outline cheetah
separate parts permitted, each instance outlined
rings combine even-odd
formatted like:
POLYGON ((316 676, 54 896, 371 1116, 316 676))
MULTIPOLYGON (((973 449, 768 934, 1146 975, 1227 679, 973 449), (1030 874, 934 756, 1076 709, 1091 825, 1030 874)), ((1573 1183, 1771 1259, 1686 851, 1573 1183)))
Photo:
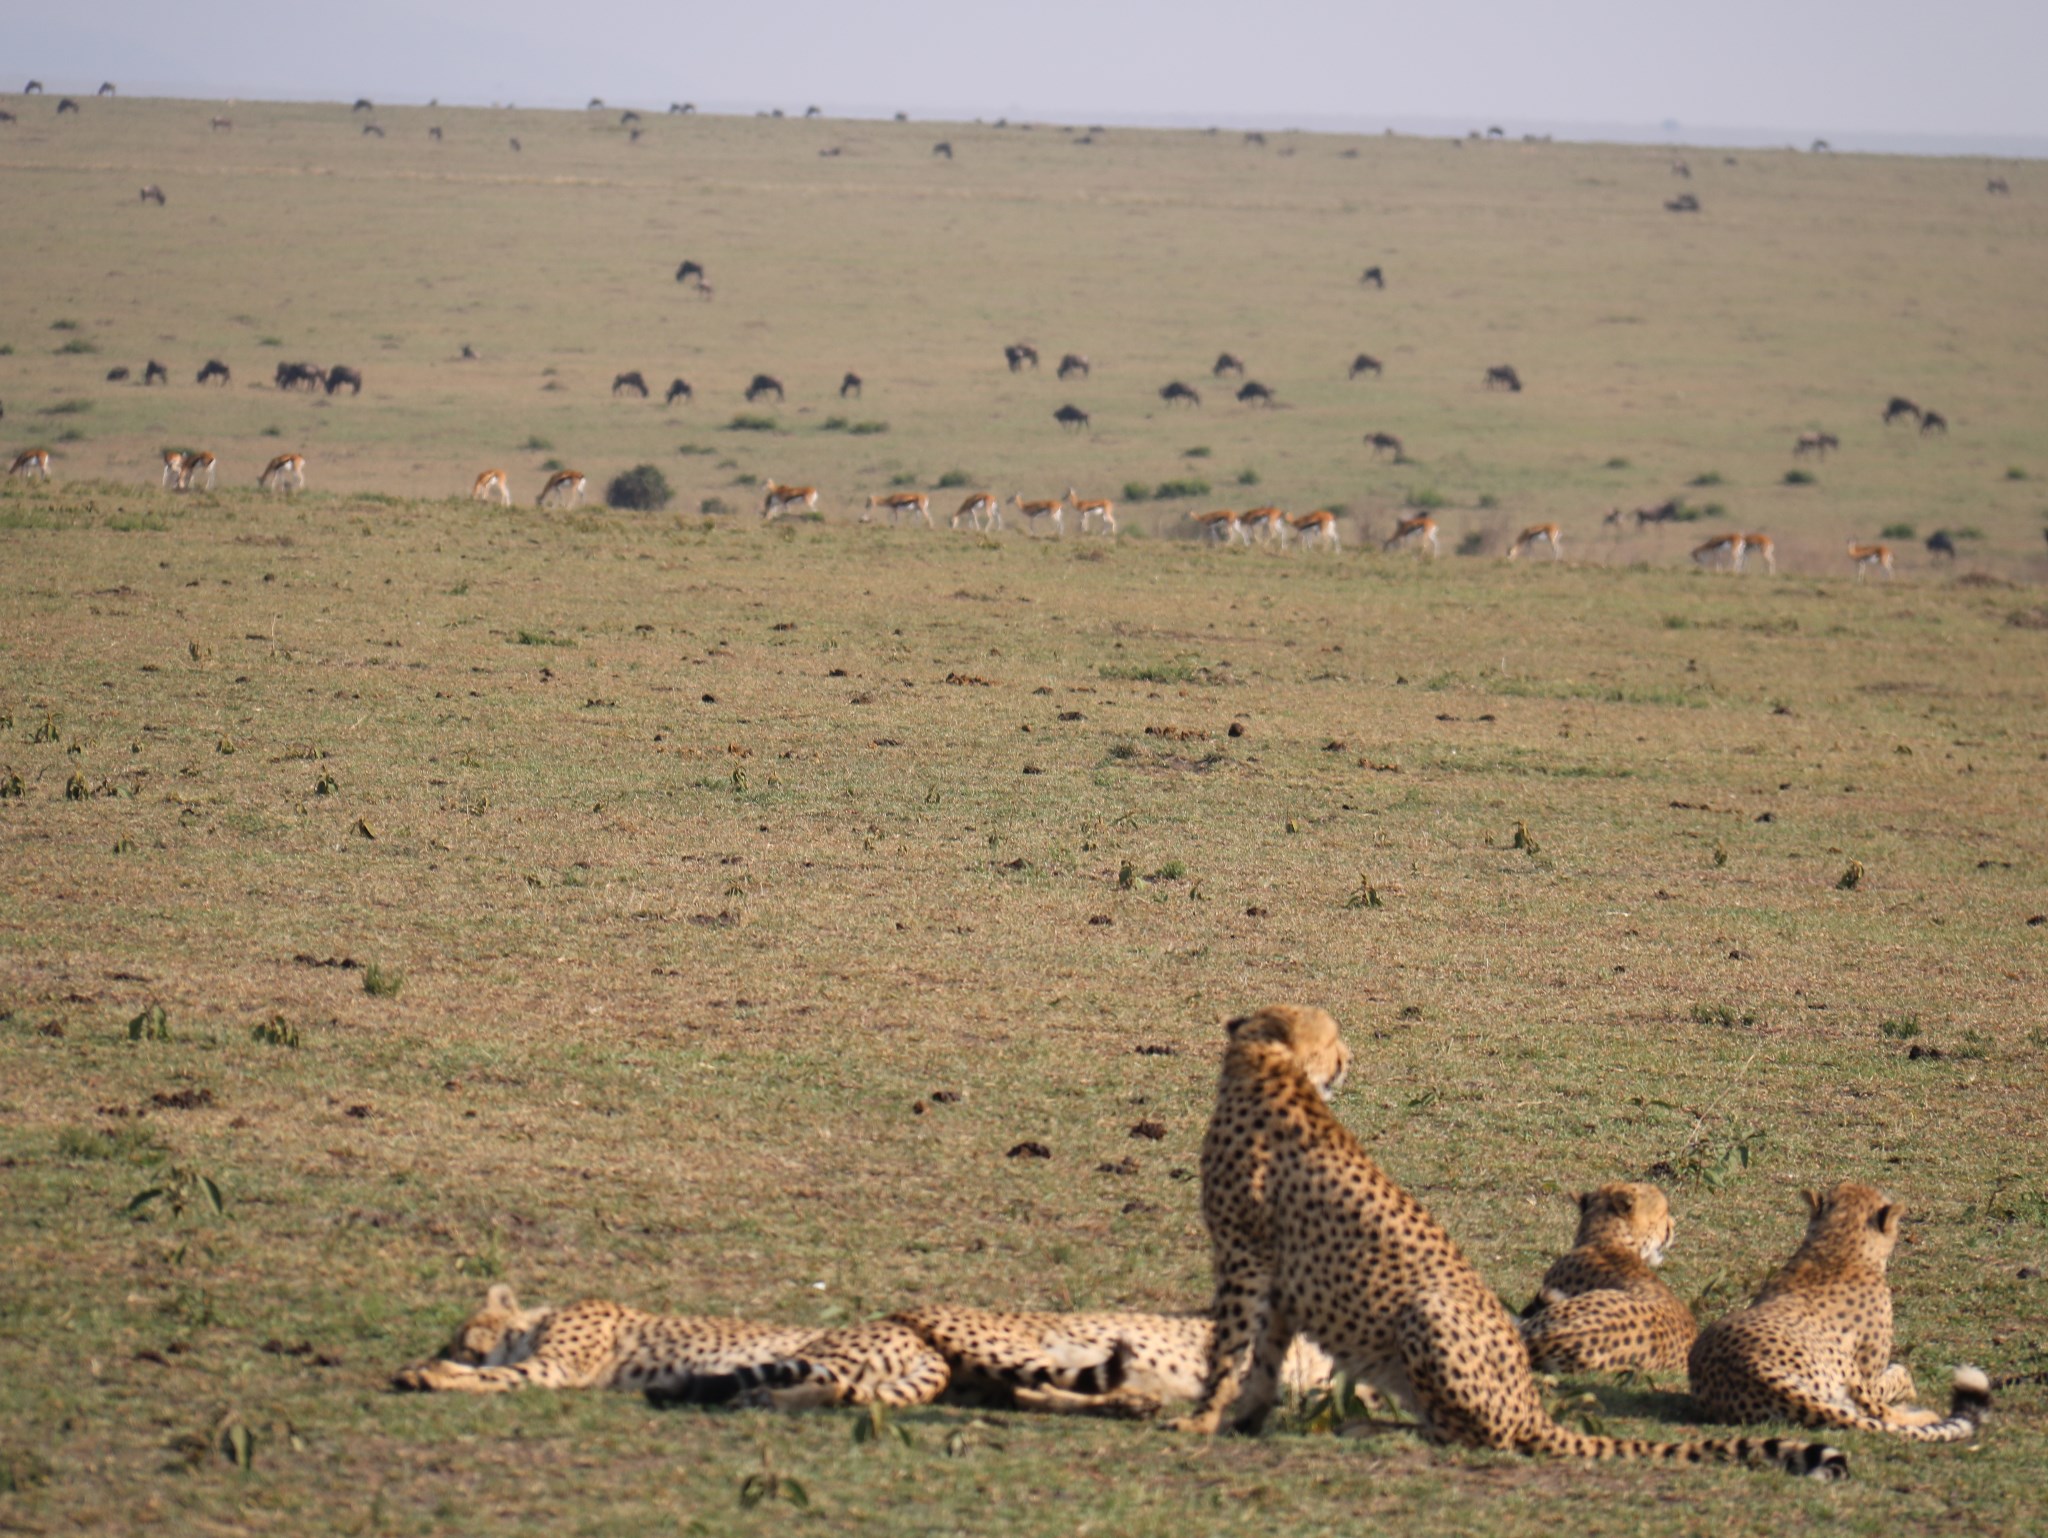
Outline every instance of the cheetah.
POLYGON ((1432 1440, 1496 1449, 1596 1459, 1769 1462, 1793 1473, 1844 1478, 1848 1460, 1834 1447, 1769 1438, 1660 1443, 1575 1433, 1558 1425, 1543 1411, 1524 1344, 1508 1311, 1430 1213, 1385 1175, 1325 1103, 1349 1072, 1351 1056, 1334 1020, 1321 1009, 1277 1005, 1229 1022, 1218 1099, 1202 1152, 1202 1207, 1215 1273, 1211 1358, 1201 1399, 1174 1427, 1199 1434, 1258 1430, 1273 1402, 1282 1355, 1298 1333, 1307 1335, 1332 1357, 1334 1370, 1371 1386, 1416 1417, 1432 1440))
POLYGON ((1655 1185, 1612 1182, 1577 1197, 1580 1220, 1574 1248, 1549 1266, 1536 1299, 1525 1310, 1519 1323, 1535 1370, 1568 1372, 1682 1371, 1698 1328, 1689 1307, 1653 1273, 1674 1236, 1668 1200, 1655 1185))
MULTIPOLYGON (((469 1317, 435 1359, 399 1370, 392 1383, 399 1390, 485 1393, 508 1392, 527 1387, 662 1389, 807 1351, 832 1352, 843 1332, 710 1317, 660 1316, 593 1298, 562 1306, 522 1309, 511 1287, 497 1283, 488 1289, 483 1308, 469 1317)), ((905 1329, 861 1338, 872 1367, 853 1397, 855 1402, 924 1403, 944 1385, 945 1361, 905 1329)))
POLYGON ((1911 1375, 1903 1364, 1890 1361, 1893 1339, 1892 1299, 1885 1277, 1886 1264, 1900 1236, 1901 1208, 1872 1186, 1843 1180, 1826 1193, 1805 1192, 1811 1218, 1802 1244, 1745 1308, 1702 1330, 1689 1355, 1692 1396, 1708 1414, 1733 1421, 1786 1420, 1809 1426, 1881 1432, 1920 1442, 1962 1441, 1974 1435, 1990 1412, 1990 1386, 1983 1372, 1970 1366, 1955 1370, 1948 1415, 1915 1405, 1911 1375))

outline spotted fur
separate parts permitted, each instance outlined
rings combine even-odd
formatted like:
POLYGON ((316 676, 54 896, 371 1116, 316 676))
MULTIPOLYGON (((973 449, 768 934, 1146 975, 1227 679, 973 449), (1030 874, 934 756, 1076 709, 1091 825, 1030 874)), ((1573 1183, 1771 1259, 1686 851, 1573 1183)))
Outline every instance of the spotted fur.
POLYGON ((1554 1262, 1545 1274, 1539 1295, 1524 1311, 1520 1324, 1535 1369, 1546 1371, 1581 1372, 1683 1370, 1698 1327, 1688 1306, 1655 1275, 1674 1233, 1668 1200, 1654 1184, 1611 1183, 1577 1197, 1580 1219, 1574 1248, 1554 1262))

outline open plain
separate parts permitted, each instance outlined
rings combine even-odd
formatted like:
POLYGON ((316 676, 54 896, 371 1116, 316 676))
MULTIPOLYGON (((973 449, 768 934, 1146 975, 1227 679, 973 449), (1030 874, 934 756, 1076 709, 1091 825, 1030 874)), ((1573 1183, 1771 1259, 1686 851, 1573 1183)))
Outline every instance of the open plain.
MULTIPOLYGON (((1715 151, 1534 144, 666 116, 392 108, 31 98, 0 129, 9 303, 0 326, 0 440, 52 450, 53 478, 0 492, 0 1531, 1179 1534, 1399 1528, 1508 1533, 2037 1532, 2048 1404, 2048 818, 2048 418, 2048 178, 2031 165, 1715 151), (406 1397, 384 1388, 502 1278, 528 1298, 837 1323, 916 1302, 1184 1309, 1208 1297, 1195 1169, 1225 1017, 1271 999, 1327 1005, 1359 1055, 1338 1111, 1515 1305, 1572 1237, 1571 1193, 1610 1178, 1659 1180, 1680 1224, 1668 1279, 1707 1318, 1735 1304, 1798 1240, 1802 1189, 1854 1176, 1891 1189, 1910 1213, 1893 1269, 1900 1352, 1933 1402, 1959 1361, 1999 1379, 1995 1419, 1961 1449, 1842 1436, 1858 1478, 1823 1488, 1733 1469, 1650 1473, 1431 1449, 1405 1433, 1338 1439, 1306 1411, 1262 1439, 1196 1443, 1150 1427, 932 1409, 894 1415, 652 1412, 631 1396, 406 1397), (1119 501, 1120 539, 945 530, 968 491, 1052 499, 1068 487, 1119 501), (1192 511, 1340 508, 1341 553, 1215 548, 1186 536, 1192 511), (663 512, 532 507, 550 465, 609 479, 645 462, 676 488, 663 512), (1688 549, 1727 531, 1771 533, 1780 574, 1695 571, 1688 549), (938 532, 860 522, 868 495, 929 490, 938 532), (361 395, 278 391, 284 360, 359 368, 361 395), (1426 508, 1442 526, 1441 560, 1379 551, 1397 517, 1426 508), (165 447, 214 451, 217 492, 160 490, 165 447), (763 478, 821 488, 818 515, 758 519, 763 478), (263 495, 255 476, 275 453, 304 452, 310 491, 263 495), (1566 559, 1499 559, 1516 530, 1552 519, 1566 559), (1209 366, 1228 349, 1276 402, 1241 406, 1209 366), (1857 581, 1843 546, 1884 538, 1898 574, 1857 581), (1878 421, 1895 393, 1944 415, 1946 435, 1878 421), (464 500, 485 467, 510 473, 511 510, 464 500), (1690 519, 1640 528, 1601 515, 1674 500, 1690 519)), ((1663 1438, 1697 1424, 1679 1379, 1559 1383, 1560 1417, 1663 1438)))

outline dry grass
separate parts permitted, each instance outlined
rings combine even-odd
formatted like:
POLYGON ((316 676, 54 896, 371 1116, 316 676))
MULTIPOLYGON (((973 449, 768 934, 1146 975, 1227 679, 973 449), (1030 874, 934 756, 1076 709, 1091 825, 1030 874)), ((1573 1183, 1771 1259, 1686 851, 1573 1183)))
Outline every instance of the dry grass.
MULTIPOLYGON (((1796 1239, 1799 1187, 1856 1174, 1895 1189, 1913 1214, 1895 1272, 1902 1351, 1932 1394, 1952 1361, 2038 1374, 2047 1319, 2048 1173, 2040 1151, 2044 706, 2048 637, 2003 585, 1713 577, 1670 569, 1213 552, 1156 537, 1103 546, 642 514, 542 514, 349 495, 169 497, 127 484, 154 448, 294 412, 319 485, 451 490, 535 432, 597 480, 641 458, 655 408, 608 400, 646 288, 733 378, 782 370, 801 344, 821 381, 858 365, 886 436, 809 432, 712 455, 676 459, 679 504, 767 470, 856 492, 965 463, 1003 487, 1166 479, 1197 442, 1282 502, 1390 506, 1417 469, 1371 468, 1353 428, 1387 422, 1447 490, 1501 489, 1500 525, 1669 490, 1717 466, 1751 515, 1797 497, 1817 550, 1968 469, 2039 456, 2018 383, 2038 300, 2014 296, 2029 225, 1992 254, 1967 167, 1757 156, 1683 233, 1651 220, 1656 166, 1624 151, 1390 145, 1245 163, 1203 138, 1113 134, 1099 147, 952 128, 955 168, 890 126, 662 122, 636 154, 586 118, 522 116, 519 167, 483 168, 499 119, 447 113, 454 181, 411 180, 425 117, 359 143, 328 108, 237 108, 233 142, 195 137, 179 184, 131 136, 180 108, 126 102, 8 140, 7 185, 36 176, 56 231, 109 252, 133 241, 132 181, 165 183, 162 266, 188 288, 167 320, 31 231, 19 277, 113 355, 224 352, 227 304, 290 336, 281 355, 359 362, 371 387, 328 408, 250 391, 106 389, 56 490, 7 492, 0 622, 0 893, 0 1492, 0 1517, 32 1527, 767 1532, 795 1513, 736 1501, 763 1458, 799 1479, 833 1531, 1312 1531, 1379 1518, 1502 1533, 1670 1531, 1674 1498, 1704 1530, 1769 1533, 1796 1522, 2026 1531, 2044 1445, 2039 1386, 2013 1387, 1979 1451, 1850 1445, 1862 1479, 1826 1493, 1729 1471, 1660 1477, 1295 1435, 1202 1447, 1136 1428, 913 1414, 914 1446, 854 1444, 846 1419, 649 1413, 629 1398, 397 1399, 380 1386, 501 1276, 528 1295, 832 1321, 928 1297, 1043 1306, 1198 1303, 1207 1277, 1192 1179, 1222 1016, 1270 998, 1328 1003, 1362 1051, 1342 1112, 1516 1302, 1569 1237, 1571 1190, 1651 1171, 1675 1194, 1679 1291, 1722 1307, 1796 1239), (1775 488, 1793 426, 1855 421, 1883 353, 1958 425, 1949 446, 1865 435, 1810 488, 1775 488), (1294 410, 1147 422, 1140 397, 1231 343, 1294 410), (1944 262, 1971 267, 1944 300, 1986 360, 1899 347, 1870 304, 1944 262), (1096 358, 1087 396, 1000 369, 1012 332, 1096 358), (1372 318, 1338 348, 1303 283, 1338 257, 1335 298, 1372 318), (1351 293, 1360 230, 1425 292, 1351 293), (1831 299, 1797 256, 1849 251, 1848 219, 1873 246, 1831 299), (721 247, 711 305, 667 292, 676 257, 721 247), (200 301, 203 236, 248 262, 247 283, 200 301), (1044 415, 1070 392, 1118 430, 1064 443, 1044 415), (1023 236, 1083 216, 1119 226, 1114 253, 1023 236), (1211 215, 1245 231, 1238 273, 1219 272, 1194 230, 1211 215), (1519 363, 1530 391, 1488 401, 1464 356, 1519 363), (1607 337, 1627 334, 1664 386, 1632 392, 1607 337), (255 244, 259 224, 336 283, 331 295, 255 244), (1341 364, 1374 342, 1390 379, 1345 393, 1341 364), (580 347, 576 390, 540 394, 540 361, 580 347), (830 239, 781 239, 774 206, 799 206, 830 239), (262 225, 260 194, 323 192, 262 225), (154 1002, 169 1039, 128 1024, 154 1002)), ((1989 475, 1971 493, 1995 570, 2025 577, 2032 503, 1989 475)), ((1671 1436, 1689 1413, 1672 1384, 1596 1388, 1607 1424, 1671 1436)), ((77 360, 16 355, 6 403, 81 394, 77 360)), ((1685 537, 1667 529, 1616 546, 1668 559, 1685 537)))

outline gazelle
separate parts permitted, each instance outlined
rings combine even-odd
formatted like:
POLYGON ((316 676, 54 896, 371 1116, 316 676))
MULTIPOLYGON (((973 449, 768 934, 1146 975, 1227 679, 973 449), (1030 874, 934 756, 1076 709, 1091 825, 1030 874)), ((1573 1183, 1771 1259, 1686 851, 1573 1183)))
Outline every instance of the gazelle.
POLYGON ((1304 550, 1320 545, 1335 553, 1340 547, 1334 514, 1326 510, 1317 510, 1292 517, 1289 521, 1296 532, 1304 550))
POLYGON ((1255 538, 1284 547, 1290 528, 1286 514, 1277 507, 1267 506, 1250 510, 1240 515, 1240 524, 1248 544, 1255 538))
POLYGON ((789 507, 800 505, 813 512, 817 509, 818 489, 813 486, 786 486, 775 482, 770 478, 763 478, 766 491, 762 513, 764 520, 771 519, 789 507))
POLYGON ((471 501, 489 501, 495 498, 504 508, 511 505, 508 476, 502 469, 488 469, 476 477, 470 495, 471 501))
POLYGON ((1073 486, 1068 486, 1065 499, 1073 508, 1079 520, 1079 533, 1088 534, 1091 520, 1095 521, 1099 531, 1113 538, 1117 531, 1114 502, 1107 499, 1081 499, 1073 486))
POLYGON ((1189 519, 1206 530, 1212 542, 1228 545, 1232 543, 1248 543, 1239 515, 1234 510, 1220 509, 1202 513, 1189 512, 1189 519))
POLYGON ((1852 543, 1848 547, 1848 555, 1856 565, 1858 581, 1862 580, 1872 568, 1881 569, 1888 580, 1893 576, 1893 561, 1891 549, 1885 544, 1864 545, 1852 543))
POLYGON ((215 455, 208 451, 201 450, 182 454, 177 489, 182 492, 193 488, 194 483, 203 477, 206 490, 211 491, 215 488, 217 464, 215 455))
POLYGON ((303 490, 306 484, 304 475, 305 457, 296 453, 287 453, 273 457, 259 477, 258 488, 284 491, 303 490))
POLYGON ((870 495, 866 500, 867 509, 886 508, 892 527, 900 520, 907 522, 913 517, 921 518, 928 529, 934 527, 929 514, 929 496, 921 492, 901 491, 879 496, 870 495))
POLYGON ((1800 433, 1795 443, 1794 457, 1803 457, 1812 454, 1824 459, 1828 451, 1841 447, 1837 435, 1823 431, 1800 433))
POLYGON ((32 448, 23 450, 14 457, 9 472, 10 477, 16 476, 47 481, 50 477, 50 452, 46 449, 32 448))
POLYGON ((970 519, 975 529, 980 532, 987 525, 996 529, 1001 527, 1000 503, 990 492, 975 493, 966 498, 952 516, 950 523, 953 530, 958 530, 963 518, 970 519))
POLYGON ((1769 574, 1775 575, 1775 547, 1773 538, 1767 534, 1755 533, 1742 535, 1743 548, 1737 562, 1737 570, 1745 569, 1748 556, 1753 552, 1762 559, 1769 574))
POLYGON ((184 455, 180 450, 166 449, 161 452, 162 466, 162 485, 164 489, 179 489, 182 482, 184 455))
POLYGON ((1507 559, 1513 560, 1526 549, 1531 549, 1539 544, 1547 546, 1553 561, 1561 559, 1560 541, 1561 531, 1555 521, 1527 527, 1512 543, 1507 553, 1507 559))
POLYGON ((1059 499, 1025 501, 1020 494, 1014 494, 1009 502, 1026 516, 1028 527, 1035 528, 1041 519, 1050 520, 1056 537, 1063 537, 1064 501, 1059 499))
POLYGON ((586 488, 586 477, 582 472, 571 469, 565 469, 553 473, 544 485, 536 501, 536 507, 546 507, 566 499, 568 507, 573 508, 579 504, 586 488))
POLYGON ((1432 560, 1439 554, 1436 521, 1426 513, 1399 520, 1393 535, 1383 542, 1383 549, 1389 551, 1415 546, 1426 549, 1432 560))
POLYGON ((1740 570, 1746 547, 1746 537, 1738 532, 1714 537, 1697 547, 1690 554, 1694 563, 1704 569, 1717 569, 1740 570))

